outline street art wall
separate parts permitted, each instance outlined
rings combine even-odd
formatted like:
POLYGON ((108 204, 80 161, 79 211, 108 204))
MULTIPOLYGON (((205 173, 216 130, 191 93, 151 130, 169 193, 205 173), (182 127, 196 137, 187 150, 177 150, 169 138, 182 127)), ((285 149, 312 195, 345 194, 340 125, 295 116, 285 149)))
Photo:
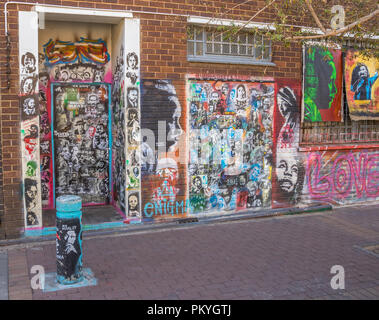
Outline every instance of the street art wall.
POLYGON ((271 207, 272 174, 273 162, 273 114, 275 99, 275 83, 266 82, 212 81, 190 80, 188 92, 189 108, 189 148, 188 179, 189 197, 192 213, 207 212, 237 211, 244 209, 258 209, 271 207))
POLYGON ((109 202, 109 163, 110 159, 109 148, 109 86, 105 84, 54 84, 52 88, 53 96, 52 100, 54 115, 53 127, 54 135, 55 185, 56 197, 63 195, 72 194, 80 196, 83 204, 104 204, 109 202))
POLYGON ((182 121, 184 120, 183 109, 178 97, 176 89, 171 80, 144 80, 142 87, 143 100, 142 101, 142 112, 143 116, 141 120, 143 130, 141 145, 141 162, 143 211, 143 217, 145 220, 152 219, 166 219, 185 216, 188 210, 188 201, 184 200, 185 190, 185 180, 184 163, 180 164, 177 155, 180 139, 185 137, 182 127, 182 121))
POLYGON ((126 146, 125 163, 125 208, 128 222, 140 222, 142 217, 141 208, 141 172, 140 155, 141 151, 140 147, 141 141, 141 118, 140 114, 141 98, 140 87, 141 83, 140 78, 140 25, 138 19, 125 20, 124 34, 125 38, 125 50, 123 54, 125 75, 124 82, 125 80, 124 92, 125 98, 123 105, 126 111, 124 115, 125 125, 124 137, 126 146))
POLYGON ((341 50, 325 48, 318 46, 304 46, 304 61, 303 82, 304 86, 303 107, 303 120, 310 122, 335 121, 340 122, 342 118, 341 110, 342 84, 342 54, 341 50))
POLYGON ((106 135, 106 143, 108 143, 108 121, 104 118, 108 116, 108 87, 104 84, 101 89, 97 85, 90 87, 80 87, 80 83, 111 83, 112 75, 109 44, 103 38, 110 39, 110 31, 106 28, 100 30, 98 26, 90 33, 104 37, 91 39, 87 37, 92 26, 76 23, 71 25, 61 22, 47 22, 47 28, 40 30, 39 35, 39 84, 40 142, 42 202, 44 208, 54 208, 54 179, 53 172, 55 172, 55 186, 58 191, 56 196, 71 192, 88 192, 92 174, 85 178, 86 174, 78 171, 78 164, 83 165, 84 154, 89 152, 88 159, 101 161, 93 166, 87 163, 85 167, 92 173, 97 165, 102 173, 98 176, 106 179, 100 185, 98 180, 91 188, 91 196, 86 197, 84 203, 102 203, 107 201, 99 194, 109 193, 108 178, 109 156, 107 147, 101 152, 96 150, 102 145, 105 140, 101 142, 96 146, 94 140, 106 135), (104 124, 95 134, 98 123, 92 123, 95 118, 100 119, 104 124), (52 147, 55 140, 55 148, 66 152, 66 159, 52 147), (51 122, 54 117, 56 133, 51 131, 51 122), (52 97, 51 90, 53 84, 63 84, 56 86, 52 97), (53 168, 53 153, 58 154, 53 168), (61 184, 72 185, 69 190, 61 184), (70 87, 64 84, 78 84, 70 87), (90 124, 87 119, 92 119, 90 124))
MULTIPOLYGON (((27 34, 23 32, 19 32, 19 59, 20 81, 19 101, 21 113, 21 151, 23 179, 24 203, 25 227, 40 227, 42 223, 41 192, 40 171, 40 156, 39 152, 40 144, 39 142, 40 132, 38 88, 38 31, 33 29, 27 34)), ((33 12, 19 12, 19 27, 21 31, 24 27, 30 29, 30 26, 37 25, 37 13, 33 12)))
POLYGON ((379 59, 365 57, 356 50, 351 49, 347 51, 345 59, 345 69, 346 95, 349 109, 349 113, 352 120, 379 120, 379 82, 378 78, 379 66, 379 59))
POLYGON ((112 147, 113 151, 113 162, 112 166, 113 174, 113 184, 112 186, 113 202, 121 211, 125 213, 125 165, 126 161, 125 146, 125 85, 124 78, 125 72, 124 49, 122 45, 113 65, 113 72, 112 93, 111 97, 112 103, 112 123, 113 121, 112 131, 114 139, 114 143, 112 147))
POLYGON ((274 122, 275 126, 274 135, 274 165, 272 206, 275 208, 280 207, 288 207, 296 205, 300 202, 303 188, 305 173, 303 159, 303 153, 298 153, 300 134, 300 112, 301 90, 301 83, 289 80, 284 81, 277 81, 276 106, 274 113, 274 122))
POLYGON ((376 150, 363 150, 361 151, 337 151, 311 152, 307 153, 305 162, 306 168, 306 187, 304 191, 303 198, 309 202, 318 202, 329 203, 333 205, 339 205, 359 203, 363 203, 379 199, 379 152, 376 150))

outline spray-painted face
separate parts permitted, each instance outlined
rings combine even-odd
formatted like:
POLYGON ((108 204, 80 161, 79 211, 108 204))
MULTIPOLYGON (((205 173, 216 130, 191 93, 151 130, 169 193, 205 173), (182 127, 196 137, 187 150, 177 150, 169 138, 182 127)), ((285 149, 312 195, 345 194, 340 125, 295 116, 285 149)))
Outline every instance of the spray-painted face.
POLYGON ((27 164, 27 168, 26 173, 29 177, 35 176, 36 172, 36 163, 31 161, 30 160, 27 164))
POLYGON ((135 195, 131 195, 129 198, 129 209, 134 210, 138 209, 137 208, 138 203, 138 199, 135 195))
POLYGON ((298 170, 299 172, 298 164, 295 158, 284 153, 281 152, 277 154, 276 172, 279 185, 281 190, 287 193, 295 192, 294 191, 298 182, 298 170))
POLYGON ((73 231, 71 230, 67 232, 66 238, 67 244, 73 245, 75 243, 76 237, 75 231, 73 231))
POLYGON ((33 89, 33 80, 29 78, 24 81, 23 88, 24 93, 32 93, 33 89))
POLYGON ((34 71, 35 69, 35 57, 30 54, 26 54, 24 57, 24 66, 25 68, 29 73, 34 71))
POLYGON ((30 99, 26 99, 24 103, 24 111, 26 115, 31 115, 35 114, 35 102, 33 98, 28 98, 30 99))
POLYGON ((128 63, 130 68, 135 69, 137 65, 137 63, 136 59, 134 55, 131 55, 129 58, 128 63))
POLYGON ((37 194, 37 187, 35 186, 31 186, 26 192, 28 197, 31 199, 35 199, 35 198, 37 194))
POLYGON ((138 96, 138 91, 136 90, 130 90, 129 95, 128 93, 128 98, 131 103, 135 104, 137 102, 138 96))

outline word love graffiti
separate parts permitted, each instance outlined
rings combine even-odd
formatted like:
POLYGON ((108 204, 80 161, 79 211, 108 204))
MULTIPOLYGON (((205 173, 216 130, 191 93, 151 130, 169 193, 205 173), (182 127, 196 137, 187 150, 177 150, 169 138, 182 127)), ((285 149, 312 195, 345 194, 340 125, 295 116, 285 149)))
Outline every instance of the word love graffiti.
POLYGON ((355 191, 357 199, 362 197, 372 198, 379 197, 379 153, 370 154, 361 152, 357 158, 352 152, 349 153, 345 153, 335 158, 333 165, 331 159, 327 160, 322 158, 321 154, 315 153, 311 153, 308 158, 307 173, 308 187, 311 197, 319 199, 332 200, 344 199, 350 196, 355 191))

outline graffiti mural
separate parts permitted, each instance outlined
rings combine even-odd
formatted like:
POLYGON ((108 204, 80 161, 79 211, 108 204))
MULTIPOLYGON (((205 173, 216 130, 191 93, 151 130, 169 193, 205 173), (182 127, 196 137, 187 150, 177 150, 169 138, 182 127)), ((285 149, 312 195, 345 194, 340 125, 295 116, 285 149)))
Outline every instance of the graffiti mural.
POLYGON ((356 50, 351 49, 347 51, 345 59, 345 71, 346 93, 350 116, 352 120, 379 120, 379 82, 378 78, 379 66, 379 59, 365 57, 356 50))
POLYGON ((106 42, 100 39, 96 40, 86 39, 82 37, 79 41, 74 42, 70 41, 65 41, 55 40, 50 39, 44 46, 44 51, 47 65, 63 64, 79 62, 83 63, 87 63, 106 64, 110 60, 110 56, 107 50, 106 42))
MULTIPOLYGON (((53 187, 53 172, 51 122, 52 117, 51 112, 51 83, 59 82, 72 83, 98 83, 111 82, 110 58, 106 42, 100 39, 96 40, 91 40, 83 38, 76 42, 71 41, 49 40, 46 44, 42 46, 43 53, 39 52, 39 86, 40 132, 41 176, 42 198, 42 203, 45 208, 54 208, 53 187)), ((93 104, 98 104, 96 93, 88 96, 86 102, 89 106, 86 110, 94 115, 98 112, 93 104)), ((101 144, 106 140, 100 135, 93 136, 95 148, 102 148, 101 144)), ((65 116, 60 114, 58 118, 59 130, 64 129, 65 116)), ((100 186, 104 192, 108 192, 109 187, 105 184, 100 186)), ((89 129, 95 132, 96 127, 89 129)), ((79 134, 77 129, 75 134, 79 134)), ((101 168, 102 163, 98 164, 101 168)))
POLYGON ((21 147, 22 167, 24 211, 25 227, 42 227, 42 214, 40 172, 40 123, 39 119, 40 113, 40 108, 38 94, 39 89, 38 82, 38 50, 37 46, 38 32, 37 28, 30 30, 32 25, 35 24, 37 14, 34 12, 19 12, 19 30, 29 29, 28 35, 24 32, 19 33, 19 97, 19 102, 21 113, 21 147))
POLYGON ((75 194, 81 196, 84 203, 100 204, 108 202, 109 190, 109 152, 108 113, 109 109, 108 102, 108 84, 60 84, 53 87, 54 117, 55 180, 56 196, 68 194, 75 194))
POLYGON ((125 53, 123 53, 123 58, 125 62, 124 80, 125 82, 125 115, 125 142, 126 147, 125 162, 126 179, 125 184, 125 198, 127 201, 127 214, 126 219, 135 223, 140 222, 142 218, 141 183, 141 173, 140 154, 141 150, 140 146, 141 138, 141 122, 140 87, 141 83, 140 76, 140 24, 139 19, 126 19, 125 24, 125 53))
POLYGON ((327 121, 336 121, 340 122, 342 118, 341 113, 342 107, 341 103, 342 95, 342 54, 341 50, 336 50, 315 46, 304 48, 304 85, 303 108, 303 117, 304 121, 314 122, 327 121))
POLYGON ((126 210, 125 192, 126 178, 125 165, 126 161, 125 154, 125 98, 124 63, 124 50, 122 45, 120 51, 116 59, 116 63, 114 67, 111 100, 112 98, 112 123, 113 121, 112 130, 112 136, 114 137, 113 152, 113 184, 112 188, 113 194, 113 201, 125 214, 126 210))
POLYGON ((340 151, 332 152, 328 151, 323 153, 317 152, 308 153, 306 172, 308 194, 311 200, 326 202, 334 204, 347 204, 367 200, 377 200, 379 197, 379 153, 375 151, 371 152, 366 151, 358 152, 349 151, 345 152, 340 151))
MULTIPOLYGON (((184 179, 184 175, 180 175, 180 169, 175 156, 177 150, 179 139, 183 133, 180 121, 182 110, 175 88, 171 81, 167 80, 145 80, 143 83, 143 100, 142 111, 144 115, 142 119, 142 126, 147 134, 142 137, 141 150, 141 165, 142 181, 145 191, 143 195, 143 212, 145 218, 153 218, 157 219, 172 216, 171 208, 177 207, 178 203, 183 202, 180 198, 184 195, 184 190, 178 183, 180 176, 184 179)), ((175 213, 180 214, 185 213, 182 203, 182 210, 175 213)))
POLYGON ((275 167, 273 179, 273 189, 272 193, 273 197, 272 205, 274 208, 279 207, 284 207, 293 206, 300 202, 302 192, 305 172, 303 163, 302 154, 298 152, 299 143, 300 121, 300 108, 301 84, 293 81, 277 82, 277 91, 276 95, 277 103, 277 107, 274 113, 274 118, 275 128, 274 133, 275 167))
POLYGON ((41 168, 41 182, 42 204, 44 208, 54 208, 53 189, 53 181, 52 148, 51 140, 52 142, 51 127, 51 108, 50 79, 48 69, 44 63, 44 55, 40 53, 39 58, 39 97, 38 95, 40 114, 40 146, 41 168))
POLYGON ((190 124, 188 178, 190 203, 192 212, 239 210, 249 208, 271 207, 271 186, 273 159, 272 148, 272 130, 274 99, 274 83, 242 82, 235 81, 231 82, 191 80, 189 84, 189 120, 190 124))

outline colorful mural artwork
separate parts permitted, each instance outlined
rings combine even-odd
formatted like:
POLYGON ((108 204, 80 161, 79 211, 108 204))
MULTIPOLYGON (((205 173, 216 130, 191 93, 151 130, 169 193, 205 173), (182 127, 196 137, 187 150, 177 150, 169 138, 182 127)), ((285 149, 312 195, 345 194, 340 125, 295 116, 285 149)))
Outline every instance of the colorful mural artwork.
MULTIPOLYGON (((82 38, 79 42, 51 40, 43 46, 44 52, 39 54, 39 89, 40 133, 41 176, 42 200, 42 204, 44 208, 54 208, 53 175, 52 146, 51 125, 52 114, 51 113, 51 84, 56 82, 75 83, 99 83, 110 82, 111 78, 110 61, 110 57, 107 48, 106 42, 102 40, 90 40, 82 38), (69 55, 70 49, 72 56, 69 55)), ((93 105, 96 101, 96 97, 92 96, 91 100, 86 101, 89 105, 93 105)), ((24 113, 29 112, 29 107, 24 113)), ((28 105, 34 105, 31 101, 28 105)))
MULTIPOLYGON (((141 164, 142 182, 144 190, 150 190, 143 194, 143 214, 144 218, 167 218, 173 215, 171 208, 177 207, 177 203, 184 194, 184 190, 180 187, 178 182, 181 175, 179 174, 180 168, 175 155, 177 151, 178 143, 183 131, 180 123, 180 119, 182 115, 182 108, 177 96, 176 89, 170 80, 145 80, 143 83, 143 98, 142 111, 144 115, 142 119, 142 127, 146 134, 142 136, 141 151, 141 164)), ((175 214, 185 214, 183 209, 175 214)))
POLYGON ((79 62, 82 63, 88 63, 105 64, 110 61, 110 56, 108 52, 106 43, 101 39, 96 40, 86 39, 82 37, 79 41, 74 42, 70 41, 50 40, 44 46, 44 51, 47 65, 63 64, 79 62))
POLYGON ((341 50, 337 50, 315 46, 306 46, 304 49, 304 73, 303 120, 310 122, 333 121, 341 122, 342 118, 341 112, 342 94, 342 54, 341 50))
POLYGON ((275 128, 274 133, 274 157, 275 161, 272 193, 273 197, 272 205, 274 208, 279 207, 287 207, 296 205, 300 200, 302 192, 305 173, 302 156, 298 151, 299 143, 300 121, 300 112, 301 84, 294 81, 287 80, 277 82, 277 91, 276 96, 277 102, 274 117, 275 128))
POLYGON ((109 110, 108 85, 104 84, 55 84, 53 90, 54 128, 55 176, 56 197, 68 194, 74 194, 81 196, 83 204, 99 204, 108 203, 109 199, 109 122, 109 110))
POLYGON ((379 60, 374 57, 368 58, 363 55, 358 51, 353 49, 349 49, 346 54, 345 59, 345 70, 346 95, 349 109, 349 113, 352 120, 379 120, 379 82, 378 78, 379 66, 379 60))
MULTIPOLYGON (((26 34, 20 31, 19 36, 19 65, 20 75, 19 82, 20 86, 19 99, 21 114, 21 146, 24 199, 24 206, 25 224, 26 228, 42 227, 41 183, 40 178, 40 145, 39 141, 40 135, 40 107, 38 95, 39 86, 38 85, 38 62, 37 58, 38 54, 37 42, 38 36, 38 27, 26 34)), ((19 26, 21 30, 29 29, 37 20, 37 13, 33 12, 19 12, 19 26)))
POLYGON ((190 128, 189 139, 190 144, 189 149, 188 180, 190 205, 193 213, 201 212, 237 210, 249 208, 271 207, 271 186, 273 159, 272 146, 273 148, 272 131, 275 83, 265 82, 211 81, 189 80, 189 124, 190 128))
POLYGON ((308 154, 306 168, 307 185, 309 196, 312 200, 321 201, 339 205, 354 203, 365 200, 375 200, 379 199, 379 153, 375 151, 367 151, 355 152, 351 151, 341 152, 337 151, 333 152, 313 152, 308 154))

